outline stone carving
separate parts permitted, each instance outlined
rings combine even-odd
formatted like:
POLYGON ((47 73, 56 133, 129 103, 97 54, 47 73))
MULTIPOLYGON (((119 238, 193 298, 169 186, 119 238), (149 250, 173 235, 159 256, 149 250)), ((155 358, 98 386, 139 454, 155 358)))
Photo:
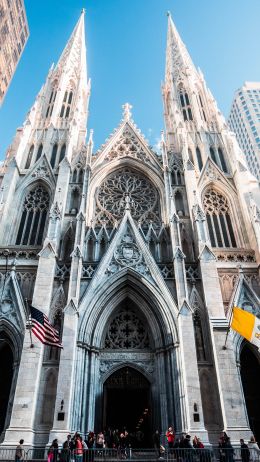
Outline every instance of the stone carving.
POLYGON ((149 338, 147 329, 145 325, 135 311, 127 307, 119 310, 111 321, 108 327, 105 339, 105 348, 110 349, 140 349, 149 348, 149 338))
POLYGON ((61 264, 57 264, 56 268, 56 272, 55 276, 58 278, 68 278, 70 275, 70 265, 61 264))
POLYGON ((164 279, 173 279, 174 277, 174 268, 172 262, 171 264, 161 265, 159 265, 161 273, 164 279))
POLYGON ((205 221, 206 217, 205 218, 205 214, 204 212, 198 204, 197 204, 193 206, 193 210, 194 220, 197 221, 205 221))
POLYGON ((57 200, 52 206, 50 210, 49 216, 51 220, 60 220, 61 218, 61 211, 59 207, 57 200))
MULTIPOLYGON (((9 259, 16 259, 37 260, 38 258, 37 256, 39 252, 39 249, 35 250, 34 249, 26 250, 18 250, 8 247, 9 253, 8 255, 9 259)), ((0 250, 0 258, 5 258, 5 249, 3 248, 1 249, 0 250)))
POLYGON ((255 252, 250 250, 236 249, 235 250, 231 250, 225 251, 226 250, 220 251, 218 250, 214 251, 215 256, 216 256, 218 261, 229 262, 255 262, 256 260, 255 256, 255 252))
POLYGON ((190 282, 194 282, 199 279, 200 279, 199 268, 198 266, 186 266, 185 271, 186 269, 186 276, 187 280, 192 281, 190 282))
POLYGON ((44 163, 43 163, 37 167, 32 173, 32 177, 41 178, 48 178, 50 176, 50 172, 47 165, 44 163))
POLYGON ((93 277, 94 273, 96 268, 92 265, 86 264, 88 265, 83 265, 82 272, 82 276, 83 278, 87 278, 89 279, 93 277))
POLYGON ((128 227, 126 232, 123 236, 120 242, 115 249, 113 257, 106 271, 107 274, 115 273, 119 271, 120 269, 128 267, 134 269, 141 274, 149 278, 150 274, 149 269, 144 261, 143 256, 141 252, 136 244, 135 239, 132 233, 128 227))
POLYGON ((129 234, 125 234, 122 239, 121 243, 116 249, 114 253, 114 257, 116 261, 117 262, 122 266, 130 267, 135 266, 140 263, 141 259, 142 259, 142 255, 139 250, 134 241, 133 237, 129 234))
MULTIPOLYGON (((6 288, 3 293, 2 300, 0 307, 0 319, 3 318, 7 319, 15 325, 18 326, 18 319, 17 314, 12 298, 9 288, 6 288)), ((0 289, 2 293, 2 286, 0 289)))
MULTIPOLYGON (((125 363, 120 361, 121 360, 114 360, 112 361, 101 361, 100 364, 100 372, 101 374, 105 374, 115 367, 115 366, 119 366, 122 362, 122 366, 126 364, 125 363)), ((135 361, 134 364, 135 365, 149 374, 153 374, 155 369, 154 366, 153 362, 149 362, 135 361)), ((125 359, 128 361, 129 357, 128 359, 125 359)))
POLYGON ((213 163, 208 163, 207 168, 206 166, 205 174, 206 176, 210 181, 214 181, 221 180, 221 176, 218 171, 212 164, 213 163))
POLYGON ((135 134, 127 125, 124 129, 122 134, 115 144, 114 144, 112 148, 107 154, 105 158, 106 161, 112 161, 113 159, 125 157, 127 156, 135 158, 147 163, 151 164, 151 158, 145 151, 143 146, 135 134))
POLYGON ((209 189, 206 193, 204 197, 203 203, 205 211, 210 214, 216 213, 218 214, 223 213, 221 214, 229 213, 229 205, 227 200, 224 196, 213 189, 209 189))
POLYGON ((157 191, 150 181, 139 173, 134 172, 127 168, 125 168, 113 173, 105 179, 98 189, 96 197, 97 214, 96 221, 106 222, 108 219, 116 221, 122 218, 125 212, 126 198, 128 198, 129 206, 133 219, 140 220, 147 218, 147 213, 152 213, 157 220, 159 217, 158 205, 159 199, 157 191))

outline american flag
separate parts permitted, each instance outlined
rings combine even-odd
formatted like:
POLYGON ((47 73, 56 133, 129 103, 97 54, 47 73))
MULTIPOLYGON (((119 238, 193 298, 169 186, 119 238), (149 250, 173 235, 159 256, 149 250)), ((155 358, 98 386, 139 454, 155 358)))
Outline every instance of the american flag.
POLYGON ((34 334, 43 344, 60 348, 63 348, 62 344, 61 344, 59 336, 59 332, 52 326, 49 320, 46 315, 39 310, 32 306, 30 307, 31 315, 32 327, 32 331, 34 334))

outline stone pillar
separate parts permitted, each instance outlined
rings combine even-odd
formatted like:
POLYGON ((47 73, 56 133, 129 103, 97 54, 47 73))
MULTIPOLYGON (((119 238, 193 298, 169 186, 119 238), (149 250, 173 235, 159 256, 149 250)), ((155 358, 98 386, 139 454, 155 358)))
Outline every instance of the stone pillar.
POLYGON ((249 428, 241 383, 238 376, 232 341, 232 334, 229 334, 226 350, 224 347, 227 330, 229 326, 225 315, 215 256, 206 245, 200 255, 200 263, 205 302, 209 315, 211 339, 213 347, 213 352, 219 390, 224 429, 231 438, 232 441, 238 443, 240 438, 248 439, 251 432, 249 428))
POLYGON ((187 425, 182 430, 182 431, 194 434, 200 437, 203 442, 208 443, 208 434, 205 428, 204 423, 200 386, 197 362, 193 322, 191 309, 185 301, 178 315, 178 321, 180 344, 180 360, 179 367, 181 368, 184 385, 184 391, 183 408, 185 404, 185 419, 182 415, 183 423, 187 425), (196 421, 194 415, 194 406, 196 403, 200 420, 196 421))
MULTIPOLYGON (((34 428, 35 418, 38 411, 37 402, 44 346, 34 335, 33 338, 33 348, 31 348, 30 331, 26 330, 23 347, 14 400, 10 425, 6 432, 4 444, 10 445, 11 444, 16 445, 19 439, 24 438, 26 446, 34 444, 34 428)), ((40 253, 40 255, 32 305, 44 312, 48 317, 51 300, 56 261, 55 252, 52 245, 47 242, 40 253)))
POLYGON ((62 341, 63 347, 60 358, 59 373, 58 379, 56 400, 53 427, 50 433, 49 442, 56 438, 60 441, 66 440, 66 436, 71 430, 71 418, 74 404, 77 403, 77 399, 73 402, 74 381, 75 365, 77 350, 76 340, 77 336, 78 320, 78 316, 77 309, 72 300, 71 300, 64 310, 64 320, 62 341), (63 409, 61 409, 61 403, 63 400, 63 409), (59 416, 60 412, 64 415, 59 416))

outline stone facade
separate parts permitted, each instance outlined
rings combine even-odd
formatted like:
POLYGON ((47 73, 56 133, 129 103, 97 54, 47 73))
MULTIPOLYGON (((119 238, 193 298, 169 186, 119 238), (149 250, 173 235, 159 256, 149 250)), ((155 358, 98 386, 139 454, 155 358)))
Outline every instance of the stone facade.
POLYGON ((92 152, 92 132, 85 140, 90 88, 87 75, 83 12, 56 67, 52 67, 22 128, 18 130, 3 167, 1 179, 1 288, 0 335, 11 348, 14 364, 8 405, 2 431, 3 445, 15 444, 22 436, 27 444, 45 445, 55 437, 62 441, 69 432, 77 430, 83 433, 107 424, 104 394, 107 381, 115 373, 126 367, 142 374, 150 388, 151 426, 163 430, 172 422, 178 433, 187 431, 201 437, 204 442, 214 442, 223 429, 236 441, 251 434, 239 369, 240 352, 245 344, 239 336, 230 333, 224 348, 231 308, 236 304, 259 315, 260 210, 257 201, 259 189, 256 179, 249 173, 243 155, 207 87, 201 73, 195 67, 169 16, 165 80, 163 95, 166 128, 161 141, 161 154, 154 153, 133 121, 129 104, 124 105, 123 117, 118 127, 97 153, 92 152), (63 350, 45 347, 35 338, 33 349, 26 323, 30 303, 45 313, 61 333, 63 350))

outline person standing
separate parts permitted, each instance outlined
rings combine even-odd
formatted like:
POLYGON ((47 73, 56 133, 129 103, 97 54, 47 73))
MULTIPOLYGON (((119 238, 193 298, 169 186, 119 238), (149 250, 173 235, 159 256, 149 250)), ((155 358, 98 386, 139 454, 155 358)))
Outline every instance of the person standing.
POLYGON ((175 435, 175 434, 174 430, 172 426, 170 426, 166 432, 166 436, 168 445, 168 447, 170 450, 171 453, 174 445, 175 435))
POLYGON ((258 445, 256 441, 254 436, 251 436, 250 441, 248 443, 248 447, 250 451, 250 456, 252 461, 258 461, 259 459, 260 454, 260 450, 258 445))
POLYGON ((23 462, 25 459, 25 451, 23 445, 24 441, 22 438, 19 442, 19 443, 16 448, 15 455, 15 462, 23 462))
POLYGON ((160 434, 159 430, 156 430, 154 434, 153 435, 153 443, 155 451, 155 452, 158 456, 159 458, 160 456, 160 434))
POLYGON ((76 435, 75 442, 75 453, 76 457, 75 457, 77 462, 82 462, 83 458, 83 447, 82 440, 81 436, 77 433, 76 435))
POLYGON ((244 462, 249 462, 250 458, 250 452, 248 446, 244 441, 244 439, 240 439, 241 453, 241 461, 244 462))

